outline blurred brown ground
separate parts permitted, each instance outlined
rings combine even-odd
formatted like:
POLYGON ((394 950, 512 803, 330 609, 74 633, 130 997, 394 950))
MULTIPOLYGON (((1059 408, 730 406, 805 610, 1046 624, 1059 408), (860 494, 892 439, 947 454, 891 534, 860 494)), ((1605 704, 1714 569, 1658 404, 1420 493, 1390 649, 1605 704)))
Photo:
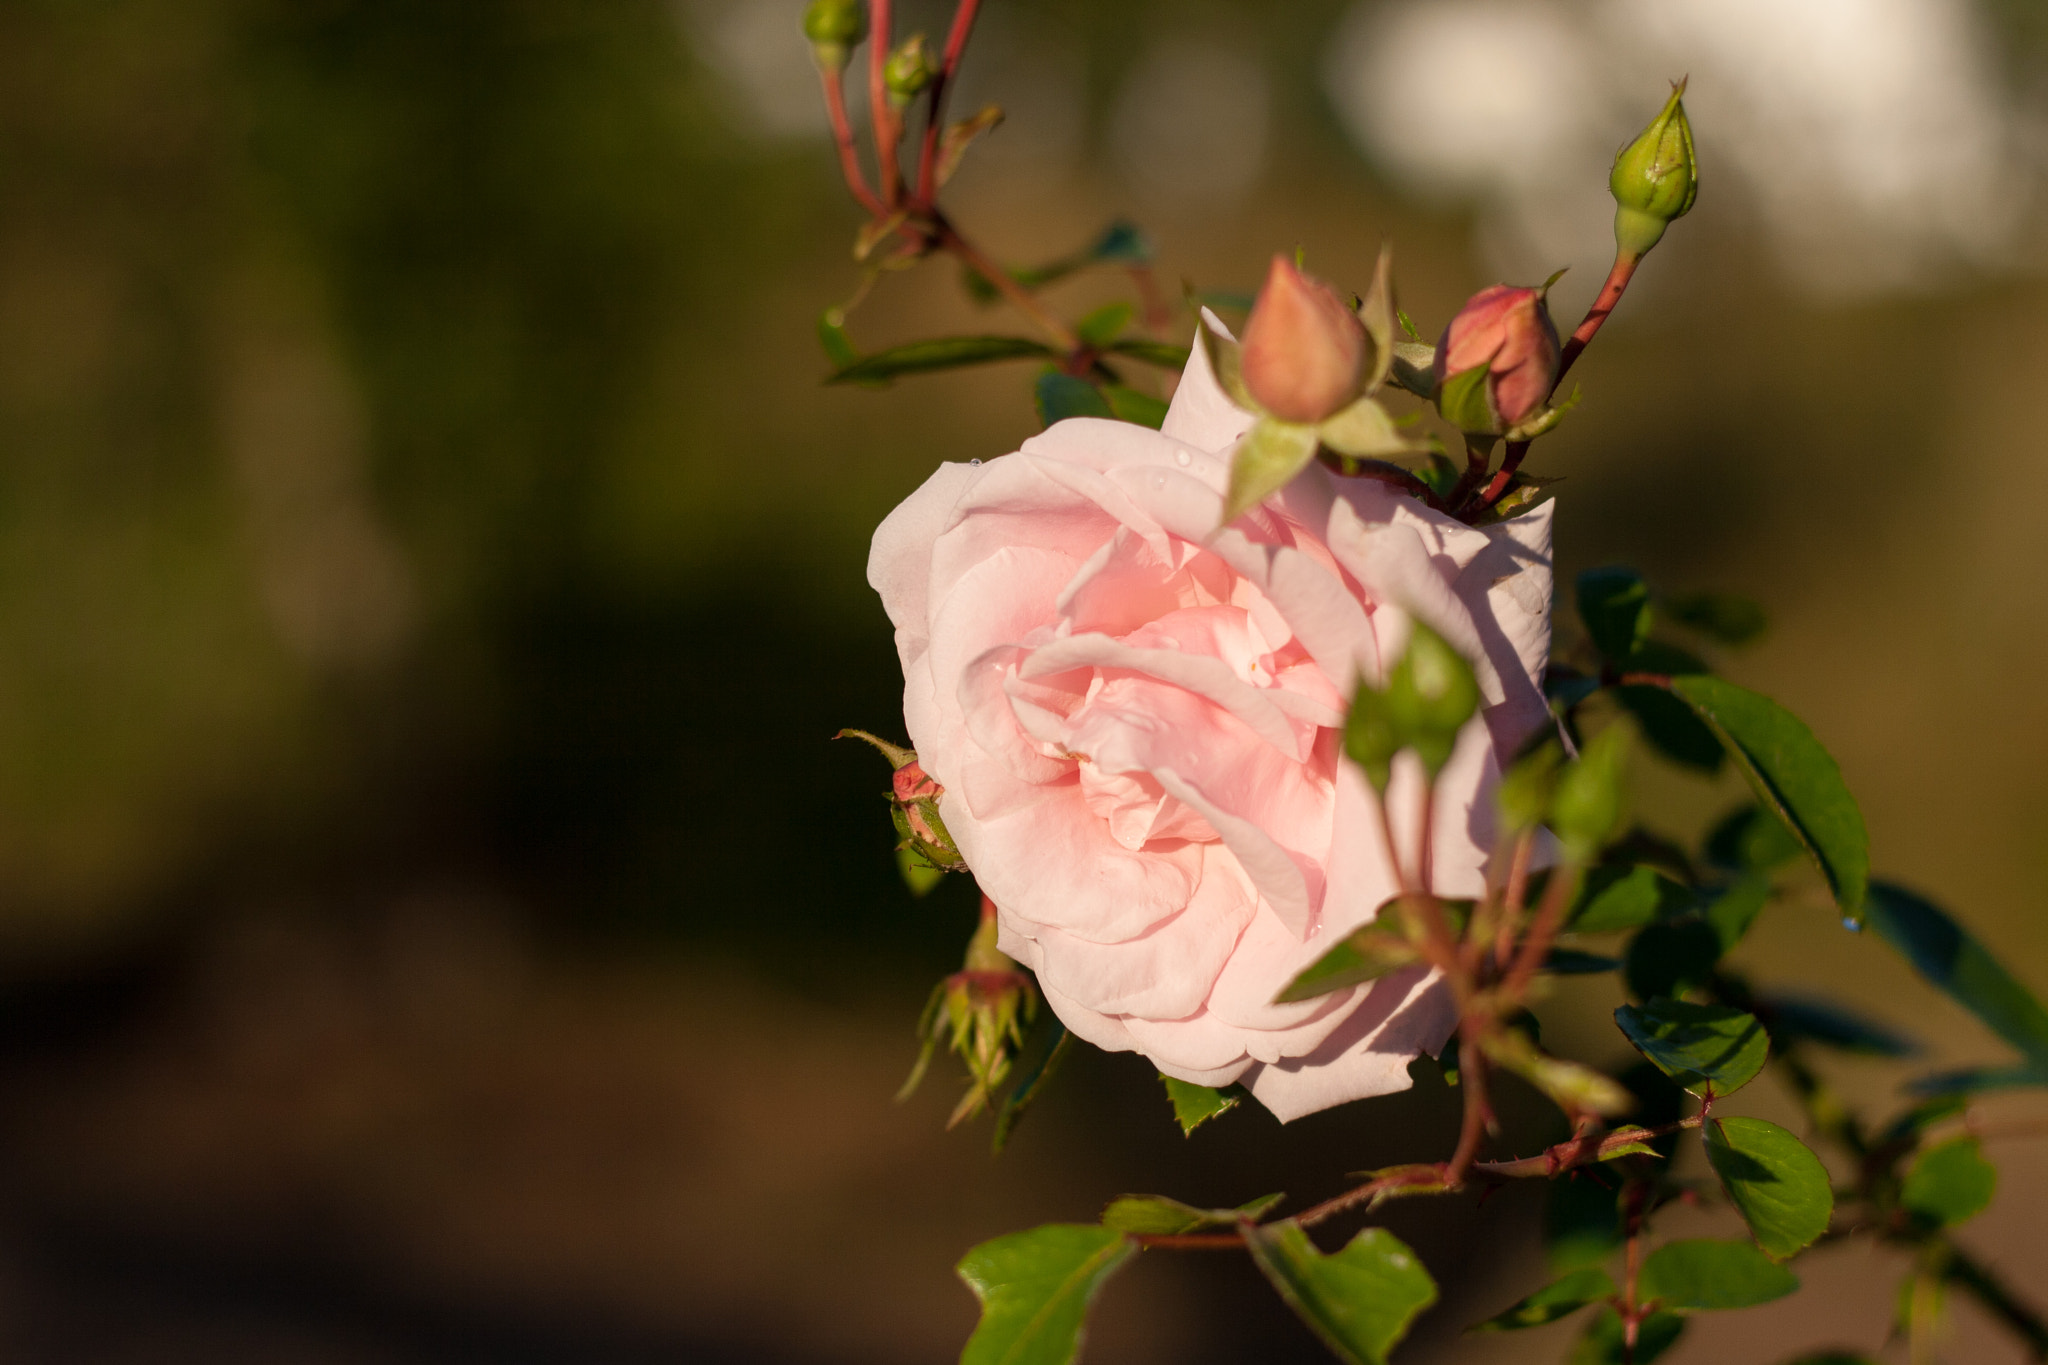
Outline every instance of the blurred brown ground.
MULTIPOLYGON (((25 2, 0 9, 0 1295, 0 1351, 21 1362, 920 1361, 952 1358, 975 1316, 948 1267, 974 1240, 1038 1221, 1082 1219, 1130 1188, 1219 1202, 1284 1188, 1305 1203, 1358 1169, 1436 1152, 1455 1120, 1441 1092, 1393 1098, 1290 1126, 1239 1113, 1184 1142, 1139 1061, 1082 1057, 997 1163, 981 1129, 942 1134, 947 1083, 893 1106, 923 991, 955 954, 972 906, 959 886, 914 903, 894 883, 872 762, 824 738, 845 723, 891 729, 897 685, 884 622, 860 577, 869 530, 937 461, 1000 454, 1035 425, 1015 369, 853 392, 820 388, 815 314, 852 290, 847 209, 815 138, 779 136, 733 111, 711 6, 114 0, 91 7, 25 2)), ((1562 567, 1628 559, 1668 586, 1734 588, 1768 604, 1774 632, 1731 670, 1812 721, 1861 797, 1881 869, 1940 894, 2037 990, 2048 990, 2048 931, 2039 912, 2048 753, 2038 509, 2048 505, 2048 286, 2027 268, 1869 302, 1820 304, 1788 291, 1762 257, 1754 223, 1712 183, 1579 373, 1589 399, 1543 454, 1560 474, 1562 567)), ((1342 7, 1002 5, 989 16, 989 87, 1017 116, 959 185, 958 216, 1005 258, 1048 256, 1132 211, 1161 239, 1166 278, 1242 288, 1271 250, 1302 243, 1319 273, 1356 281, 1391 237, 1408 310, 1430 328, 1486 277, 1464 214, 1395 196, 1330 125, 1311 72, 1342 7), (1091 149, 1122 72, 1169 26, 1240 42, 1273 72, 1268 153, 1254 190, 1225 204, 1161 199, 1091 149), (1079 99, 1074 146, 1043 135, 1055 70, 1079 99)), ((1239 1261, 1149 1258, 1105 1296, 1089 1360, 1319 1359, 1239 1261)), ((1901 1021, 1943 1061, 1996 1056, 1973 1023, 1812 905, 1781 905, 1740 952, 1757 979, 1811 986, 1901 1021)), ((1500 1359, 1455 1337, 1539 1273, 1532 1200, 1516 1191, 1486 1205, 1391 1212, 1446 1285, 1413 1360, 1500 1359)), ((1699 1324, 1674 1361, 1780 1360, 1811 1344, 1879 1345, 1900 1265, 1852 1245, 1802 1260, 1807 1294, 1699 1324)), ((2047 1304, 2048 1147, 2002 1143, 1999 1201, 1962 1239, 2047 1304)), ((854 322, 864 342, 984 326, 941 267, 887 282, 854 322)), ((1550 1038, 1609 1056, 1607 985, 1575 985, 1544 1010, 1550 1038)), ((1734 793, 1645 768, 1642 803, 1688 833, 1734 793)), ((1949 1359, 2019 1359, 1964 1306, 1949 1359)), ((1899 1069, 1845 1062, 1842 1083, 1880 1107, 1895 1101, 1899 1069)), ((2048 1105, 2022 1095, 1988 1109, 2038 1117, 2048 1105)), ((1548 1329, 1528 1358, 1562 1355, 1565 1329, 1548 1329)))

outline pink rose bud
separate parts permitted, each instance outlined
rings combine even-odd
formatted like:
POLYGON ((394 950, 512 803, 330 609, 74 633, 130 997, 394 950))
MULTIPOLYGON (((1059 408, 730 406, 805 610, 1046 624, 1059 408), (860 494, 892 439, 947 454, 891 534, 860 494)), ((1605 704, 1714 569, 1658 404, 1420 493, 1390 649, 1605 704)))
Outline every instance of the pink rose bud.
POLYGON ((1441 412, 1463 431, 1496 434, 1527 419, 1544 405, 1556 380, 1560 357, 1560 342, 1541 289, 1496 285, 1474 295, 1448 325, 1437 347, 1434 366, 1441 412), (1483 382, 1469 386, 1453 383, 1459 376, 1484 369, 1483 382))
POLYGON ((937 824, 936 800, 943 794, 943 787, 929 777, 914 758, 893 773, 893 795, 906 822, 911 836, 925 845, 935 849, 951 850, 951 839, 937 824))
POLYGON ((924 798, 935 798, 943 793, 943 788, 925 773, 918 761, 914 759, 894 771, 893 779, 894 799, 905 804, 924 798))
POLYGON ((1241 342, 1241 377, 1253 397, 1276 418, 1293 423, 1316 423, 1347 407, 1359 394, 1369 340, 1358 317, 1327 285, 1301 273, 1285 255, 1275 255, 1267 279, 1250 313, 1241 342))

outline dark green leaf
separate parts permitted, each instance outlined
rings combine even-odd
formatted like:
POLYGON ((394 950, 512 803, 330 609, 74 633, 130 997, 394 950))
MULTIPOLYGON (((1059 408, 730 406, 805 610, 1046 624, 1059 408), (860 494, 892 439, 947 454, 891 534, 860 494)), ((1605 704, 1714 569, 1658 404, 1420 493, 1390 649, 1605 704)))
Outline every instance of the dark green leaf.
POLYGON ((1877 1056, 1902 1057, 1918 1052, 1917 1044, 1903 1035, 1834 1004, 1814 998, 1772 995, 1759 1002, 1760 1011, 1773 1037, 1788 1042, 1808 1041, 1853 1053, 1877 1056))
POLYGON ((1627 664, 1647 639, 1653 620, 1651 598, 1646 584, 1634 570, 1618 566, 1608 566, 1582 571, 1576 582, 1577 609, 1595 646, 1609 663, 1619 667, 1627 664))
POLYGON ((1113 416, 1118 420, 1148 427, 1157 430, 1162 426, 1168 410, 1168 404, 1154 397, 1123 385, 1112 384, 1104 386, 1102 390, 1113 416))
POLYGON ((832 373, 827 383, 864 383, 890 379, 905 374, 934 371, 1021 358, 1051 358, 1055 354, 1048 346, 1028 338, 1004 336, 971 336, 935 339, 909 343, 868 355, 832 373))
POLYGON ((1088 381, 1048 368, 1039 375, 1034 385, 1034 399, 1042 426, 1048 427, 1061 420, 1078 417, 1110 418, 1114 415, 1109 401, 1097 387, 1088 381))
POLYGON ((1134 1255, 1138 1247, 1121 1233, 1095 1225, 1053 1224, 1001 1237, 974 1247, 960 1262, 956 1271, 982 1302, 982 1318, 961 1356, 961 1365, 1066 1365, 1078 1354, 1087 1306, 1108 1276, 1134 1255))
POLYGON ((1602 1311, 1591 1323, 1568 1358, 1567 1365, 1649 1365, 1676 1344, 1686 1326, 1685 1318, 1669 1312, 1654 1312, 1640 1322, 1633 1354, 1626 1351, 1624 1327, 1618 1314, 1611 1308, 1602 1311))
POLYGON ((1404 936, 1390 930, 1390 926, 1377 920, 1353 931, 1338 941, 1275 997, 1274 1004, 1292 1003, 1369 981, 1419 961, 1420 953, 1404 936))
POLYGON ((1871 890, 1869 925, 1882 938, 1903 954, 1927 980, 1956 1000, 2029 1060, 2034 1071, 2048 1070, 2048 1010, 1956 921, 1931 903, 1890 883, 1877 883, 1871 890))
POLYGON ((1671 678, 1670 685, 1720 737, 1765 809, 1777 816, 1815 859, 1845 918, 1861 918, 1868 880, 1868 840, 1863 818, 1834 761, 1807 726, 1775 702, 1717 678, 1702 675, 1671 678))
POLYGON ((1996 1190, 1997 1169, 1983 1157, 1980 1143, 1975 1137, 1959 1137, 1921 1151, 1907 1171, 1900 1190, 1900 1204, 1935 1225, 1953 1226, 1973 1217, 1987 1209, 1996 1190))
POLYGON ((1664 611, 1670 618, 1724 645, 1739 646, 1753 642, 1767 630, 1768 620, 1763 608, 1752 599, 1735 594, 1717 593, 1696 593, 1667 598, 1663 604, 1664 611))
POLYGON ((1035 1100, 1055 1073, 1072 1046, 1072 1036, 1057 1018, 1053 1016, 1049 1023, 1049 1039, 1035 1066, 1021 1076, 1005 1097, 996 1117, 992 1139, 992 1151, 999 1156, 1028 1106, 1035 1100))
POLYGON ((1761 877, 1746 877, 1738 880, 1722 890, 1708 902, 1702 912, 1703 920, 1714 930, 1722 954, 1732 950, 1746 934, 1769 900, 1771 892, 1770 882, 1761 877))
POLYGON ((1498 1314, 1466 1330, 1476 1333, 1507 1331, 1546 1325, 1596 1302, 1612 1297, 1617 1292, 1612 1279, 1603 1269, 1589 1266, 1571 1272, 1498 1314))
POLYGON ((1149 264, 1155 257, 1155 248, 1148 235, 1138 225, 1119 219, 1110 224, 1088 250, 1087 257, 1095 263, 1137 265, 1149 264))
POLYGON ((1768 1037, 1761 1023, 1752 1015, 1725 1006, 1692 1004, 1670 999, 1651 999, 1640 1007, 1624 1005, 1614 1012, 1617 1024, 1633 1045, 1680 1086, 1703 1097, 1723 1098, 1755 1078, 1768 1058, 1768 1037))
POLYGON ((1323 1256, 1292 1219, 1249 1230, 1246 1241, 1254 1260, 1282 1297, 1332 1352, 1349 1365, 1383 1365, 1389 1351, 1402 1339, 1414 1317, 1438 1297, 1434 1281, 1413 1252, 1386 1228, 1367 1228, 1335 1255, 1323 1256))
POLYGON ((1716 733, 1700 720, 1685 703, 1660 688, 1644 686, 1622 686, 1614 689, 1615 698, 1636 720, 1647 741, 1661 755, 1674 763, 1708 774, 1718 773, 1724 759, 1724 751, 1716 733))
POLYGON ((2027 1065, 2016 1067, 1971 1068, 1941 1073, 1915 1080, 1908 1088, 1914 1093, 1924 1095, 1961 1095, 2010 1089, 2048 1087, 2048 1068, 2027 1065))
POLYGON ((1731 871, 1769 872, 1797 858, 1803 850, 1798 841, 1779 820, 1752 804, 1739 807, 1719 822, 1707 838, 1704 851, 1708 862, 1731 871))
POLYGON ((1599 679, 1581 673, 1569 666, 1554 662, 1546 668, 1543 681, 1544 695, 1555 710, 1575 707, 1601 689, 1599 679))
POLYGON ((1115 342, 1106 348, 1110 353, 1129 357, 1143 363, 1178 372, 1184 369, 1189 359, 1189 348, 1140 338, 1125 338, 1115 342))
POLYGON ((1106 347, 1118 337, 1130 323, 1135 313, 1135 307, 1128 301, 1116 301, 1104 305, 1090 312, 1075 324, 1075 334, 1087 344, 1098 349, 1106 347))
POLYGON ((1172 1104, 1175 1117, 1187 1136, 1202 1124, 1234 1108, 1240 1103, 1242 1093, 1234 1087, 1221 1090, 1197 1085, 1161 1074, 1161 1078, 1172 1104))
POLYGON ((1683 886, 1648 865, 1601 865, 1588 870, 1565 926, 1574 933, 1601 933, 1636 929, 1677 912, 1691 902, 1691 893, 1683 886))
POLYGON ((1653 1251, 1643 1262, 1638 1285, 1639 1301, 1654 1302, 1669 1311, 1724 1310, 1744 1308, 1781 1298, 1800 1287, 1797 1277, 1765 1255, 1751 1242, 1698 1239, 1669 1243, 1653 1251))
POLYGON ((1652 924, 1636 935, 1627 948, 1625 978, 1631 993, 1644 1000, 1660 997, 1677 998, 1707 985, 1721 952, 1721 938, 1712 926, 1702 920, 1689 918, 1671 922, 1652 924))
POLYGON ((1547 1263, 1555 1274, 1598 1264, 1624 1243, 1616 1186, 1600 1173, 1579 1170, 1548 1183, 1543 1220, 1543 1235, 1547 1263))
POLYGON ((1615 970, 1622 965, 1621 959, 1565 948, 1551 948, 1539 969, 1545 972, 1561 975, 1593 975, 1615 970))
POLYGON ((1106 1208, 1101 1221, 1105 1227, 1136 1235, 1176 1235, 1211 1227, 1234 1226, 1245 1219, 1255 1222, 1285 1198, 1284 1194, 1272 1194, 1256 1199, 1234 1209, 1203 1209, 1161 1196, 1141 1195, 1120 1197, 1106 1208))
POLYGON ((1815 1155, 1789 1131, 1761 1119, 1738 1117, 1709 1119, 1704 1130, 1706 1153, 1732 1203, 1747 1223, 1759 1246, 1775 1260, 1786 1259, 1825 1233, 1833 1208, 1833 1195, 1826 1169, 1815 1155))

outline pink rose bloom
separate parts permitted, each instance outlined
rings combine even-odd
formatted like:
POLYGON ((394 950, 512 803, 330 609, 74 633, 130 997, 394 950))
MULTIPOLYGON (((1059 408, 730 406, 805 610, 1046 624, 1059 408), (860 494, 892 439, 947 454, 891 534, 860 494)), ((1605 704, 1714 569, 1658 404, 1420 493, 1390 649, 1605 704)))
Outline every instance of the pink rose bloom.
MULTIPOLYGON (((1492 844, 1498 759, 1548 716, 1537 680, 1549 649, 1551 507, 1482 530, 1463 526, 1378 483, 1309 470, 1265 505, 1218 531, 1231 450, 1251 421, 1222 395, 1197 345, 1162 431, 1092 417, 1063 421, 998 460, 943 466, 877 529, 868 573, 892 620, 906 681, 906 725, 923 767, 944 789, 940 811, 979 883, 998 908, 1001 949, 1035 970, 1047 1001, 1072 1032, 1104 1049, 1140 1051, 1165 1074, 1208 1087, 1240 1082, 1282 1120, 1409 1085, 1407 1062, 1444 1044, 1456 1022, 1448 993, 1421 967, 1296 1004, 1271 1003, 1298 973, 1399 891, 1368 783, 1340 748, 1345 707, 1360 678, 1380 680, 1419 617, 1474 661, 1485 702, 1438 782, 1433 889, 1449 897, 1479 894, 1492 844)), ((1411 861, 1420 821, 1420 770, 1404 755, 1387 798, 1396 838, 1411 861)))

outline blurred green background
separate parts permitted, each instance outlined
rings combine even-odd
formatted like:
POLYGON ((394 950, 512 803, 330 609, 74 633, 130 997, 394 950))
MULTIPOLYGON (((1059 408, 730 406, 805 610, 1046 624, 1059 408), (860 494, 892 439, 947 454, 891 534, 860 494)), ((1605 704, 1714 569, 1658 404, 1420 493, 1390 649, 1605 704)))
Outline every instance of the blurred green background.
MULTIPOLYGON (((850 391, 822 387, 815 317, 854 290, 854 213, 835 177, 792 0, 9 0, 0 22, 0 1351, 19 1361, 917 1361, 951 1359, 975 1315, 948 1267, 972 1241, 1036 1221, 1081 1219, 1131 1187, 1232 1203, 1281 1187, 1311 1200, 1353 1170, 1434 1153, 1456 1121, 1440 1091, 1278 1125, 1240 1113, 1184 1142, 1141 1061, 1088 1056, 995 1164, 980 1130, 941 1135, 946 1084, 892 1107, 927 984, 955 962, 973 907, 962 884, 913 902, 894 880, 880 766, 835 729, 899 730, 895 657, 862 569, 872 526, 939 461, 999 455, 1037 426, 1018 367, 850 391)), ((1688 69, 1706 187, 1576 375, 1588 400, 1541 452, 1559 487, 1561 567, 1629 559, 1667 587, 1744 590, 1772 609, 1775 631, 1731 669, 1810 719, 1862 797, 1881 869, 1939 893, 2038 990, 2046 990, 2048 579, 2033 518, 2048 499, 2048 294, 2039 209, 2048 93, 2038 6, 1909 0, 1813 5, 988 0, 959 106, 997 99, 1012 115, 956 184, 955 217, 1005 260, 1055 257, 1127 214, 1157 238, 1166 280, 1245 289, 1277 248, 1353 284, 1391 239, 1406 308, 1433 331, 1474 287, 1571 265, 1558 311, 1575 316, 1604 270, 1604 157, 1688 69)), ((1316 1348, 1237 1261, 1150 1258, 1104 1298, 1093 1361, 1316 1360, 1316 1348)), ((1898 1016, 1946 1059, 1996 1055, 1948 1006, 1812 905, 1785 905, 1743 947, 1743 964, 1898 1016)), ((1807 1296, 1702 1325, 1673 1360, 1778 1359, 1818 1342, 1877 1347, 1900 1265, 1855 1246, 1805 1260, 1807 1296)), ((1412 1358, 1476 1360, 1455 1330, 1518 1296, 1539 1271, 1532 1202, 1395 1214, 1447 1286, 1412 1358)), ((2040 1143, 2004 1145, 2001 1200, 1963 1239, 2046 1302, 2040 1143)), ((993 326, 938 265, 886 281, 851 323, 863 345, 993 326)), ((1674 834, 1722 808, 1733 792, 1646 769, 1643 804, 1674 834)), ((1599 984, 1545 1010, 1553 1036, 1611 1056, 1599 984)), ((1961 1308, 1955 1359, 2020 1358, 1961 1308)), ((1889 1104, 1898 1072, 1845 1063, 1844 1085, 1889 1104)), ((1111 276, 1061 288, 1064 308, 1114 295, 1111 276)))

